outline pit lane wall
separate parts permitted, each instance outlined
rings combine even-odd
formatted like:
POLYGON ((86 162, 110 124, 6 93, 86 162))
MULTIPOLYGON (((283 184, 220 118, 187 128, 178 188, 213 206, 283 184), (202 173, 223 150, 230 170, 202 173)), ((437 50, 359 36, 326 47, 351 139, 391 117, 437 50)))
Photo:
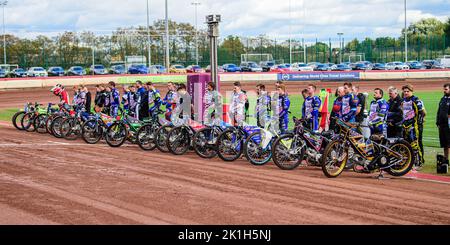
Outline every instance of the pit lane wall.
MULTIPOLYGON (((281 73, 230 73, 220 74, 220 78, 221 82, 234 82, 238 81, 243 83, 248 82, 301 81, 344 81, 351 80, 355 81, 362 80, 394 80, 417 79, 429 79, 450 78, 450 69, 444 70, 408 71, 374 71, 360 72, 356 71, 344 72, 303 72, 281 73)), ((121 84, 131 84, 138 80, 143 82, 166 83, 170 81, 180 83, 187 83, 187 75, 179 74, 181 75, 117 75, 95 76, 71 77, 24 78, 6 78, 0 79, 0 89, 16 89, 33 88, 50 87, 57 84, 61 84, 67 87, 81 84, 90 85, 103 84, 112 81, 121 84)))

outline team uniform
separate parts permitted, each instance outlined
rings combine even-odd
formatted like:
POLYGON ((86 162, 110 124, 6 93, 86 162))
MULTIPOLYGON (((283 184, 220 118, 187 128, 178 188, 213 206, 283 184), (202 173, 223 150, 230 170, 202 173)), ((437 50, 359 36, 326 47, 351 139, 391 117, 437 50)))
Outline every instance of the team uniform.
POLYGON ((343 121, 352 123, 355 122, 355 118, 357 110, 357 106, 359 102, 358 98, 352 94, 348 94, 344 96, 343 95, 342 102, 340 116, 343 121))
POLYGON ((148 93, 148 101, 149 115, 153 117, 153 116, 157 116, 158 110, 159 112, 162 101, 161 103, 161 96, 159 90, 155 89, 153 90, 149 90, 148 93))
POLYGON ((222 110, 220 109, 221 105, 221 98, 220 94, 216 91, 207 91, 204 98, 205 107, 205 111, 203 115, 204 116, 203 120, 204 124, 209 126, 214 125, 219 126, 221 122, 221 117, 220 112, 215 110, 217 109, 222 110))
POLYGON ((261 93, 258 97, 256 103, 255 111, 256 111, 257 126, 263 128, 265 127, 266 123, 270 120, 271 104, 271 99, 267 92, 265 91, 261 91, 261 93))
POLYGON ((302 111, 302 118, 306 120, 306 126, 310 129, 314 131, 318 131, 319 129, 319 111, 322 103, 320 98, 316 96, 312 97, 307 97, 304 102, 303 104, 302 111))
POLYGON ((387 102, 383 99, 379 99, 371 102, 370 106, 369 119, 368 119, 370 130, 371 128, 371 134, 382 134, 387 137, 387 128, 386 119, 389 108, 389 106, 387 102))
POLYGON ((403 121, 404 137, 407 141, 411 143, 412 148, 419 154, 419 159, 422 164, 424 163, 423 153, 423 149, 422 149, 419 141, 420 139, 419 125, 419 121, 421 117, 420 114, 424 109, 423 103, 417 96, 411 96, 413 97, 403 99, 401 106, 403 113, 403 121))
POLYGON ((289 116, 290 100, 287 94, 283 95, 279 95, 277 94, 274 96, 278 96, 278 98, 274 97, 273 101, 275 100, 276 104, 275 117, 278 117, 279 123, 279 128, 281 132, 281 134, 283 134, 287 131, 289 123, 289 116))
POLYGON ((112 117, 116 117, 118 116, 118 112, 120 104, 120 95, 117 89, 113 88, 110 93, 110 114, 112 117))
POLYGON ((336 124, 336 118, 341 118, 341 117, 342 97, 337 97, 339 98, 336 98, 333 104, 332 110, 330 114, 330 127, 329 125, 330 130, 335 130, 336 124))
POLYGON ((234 92, 232 97, 232 101, 230 105, 229 115, 233 125, 238 126, 243 126, 243 124, 245 120, 245 106, 247 99, 247 97, 243 91, 237 93, 235 92, 234 92))
POLYGON ((166 106, 165 119, 169 121, 171 120, 171 117, 173 109, 175 105, 176 104, 174 100, 175 94, 176 93, 172 91, 168 91, 165 97, 162 102, 163 103, 161 104, 166 106))

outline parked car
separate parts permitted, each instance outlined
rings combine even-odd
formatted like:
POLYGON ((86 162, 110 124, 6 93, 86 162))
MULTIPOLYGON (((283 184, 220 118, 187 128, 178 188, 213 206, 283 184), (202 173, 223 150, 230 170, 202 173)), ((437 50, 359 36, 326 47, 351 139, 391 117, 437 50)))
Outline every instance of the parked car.
POLYGON ((8 75, 7 74, 6 70, 2 69, 0 69, 0 78, 4 78, 8 75))
POLYGON ((31 67, 27 72, 28 77, 47 77, 48 75, 47 71, 44 68, 40 67, 31 67))
POLYGON ((131 74, 148 74, 149 72, 149 70, 147 66, 140 64, 134 64, 136 65, 131 65, 128 69, 128 73, 131 74))
POLYGON ((367 70, 371 70, 371 68, 367 65, 364 63, 358 63, 354 64, 351 64, 352 70, 361 70, 365 71, 367 70))
POLYGON ((103 65, 91 65, 89 69, 89 74, 92 75, 104 75, 108 74, 108 72, 103 65))
POLYGON ((150 71, 152 72, 156 71, 157 74, 162 74, 167 73, 167 70, 165 66, 161 65, 153 65, 150 67, 150 71))
POLYGON ((359 63, 364 63, 362 64, 366 65, 367 69, 365 70, 372 70, 373 68, 373 64, 371 62, 367 61, 362 61, 360 62, 356 62, 359 63))
POLYGON ((283 64, 279 65, 273 65, 275 66, 271 67, 270 72, 279 72, 284 73, 292 71, 290 69, 290 68, 283 64))
POLYGON ((302 63, 293 63, 291 67, 291 71, 313 71, 313 67, 311 66, 306 65, 308 64, 302 63))
POLYGON ((83 67, 79 66, 72 66, 72 68, 71 66, 67 72, 67 75, 70 76, 81 76, 86 75, 86 71, 84 71, 83 67))
POLYGON ((192 66, 188 66, 186 69, 186 72, 189 73, 203 73, 206 71, 199 66, 197 65, 190 65, 192 66))
POLYGON ((440 63, 437 61, 435 62, 433 63, 435 64, 433 64, 431 69, 445 69, 445 66, 440 63))
POLYGON ((169 70, 170 73, 176 73, 183 74, 187 73, 186 68, 182 65, 172 65, 169 70))
POLYGON ((423 59, 422 64, 426 69, 432 69, 432 67, 436 61, 434 60, 424 60, 423 59))
POLYGON ((410 61, 406 63, 409 67, 411 69, 424 69, 424 66, 418 61, 410 61))
POLYGON ((321 64, 322 63, 316 62, 311 62, 307 64, 308 66, 312 67, 313 70, 315 70, 317 66, 321 64))
POLYGON ((372 70, 386 70, 386 68, 385 64, 381 63, 375 63, 373 66, 372 70))
POLYGON ((243 72, 262 72, 262 68, 259 66, 254 62, 243 62, 240 67, 243 72))
POLYGON ((25 69, 21 68, 17 68, 13 70, 8 74, 8 77, 16 77, 14 78, 21 77, 27 77, 27 71, 25 69))
POLYGON ((314 71, 331 71, 331 67, 327 64, 320 64, 315 67, 317 68, 314 68, 314 71))
MULTIPOLYGON (((222 66, 218 66, 218 72, 220 73, 224 73, 225 71, 223 67, 222 66)), ((207 72, 211 72, 211 67, 212 66, 208 65, 205 70, 207 72)), ((238 66, 237 68, 239 68, 238 66)))
POLYGON ((408 65, 402 62, 390 62, 386 64, 386 69, 389 70, 408 70, 410 69, 408 65))
POLYGON ((109 70, 109 74, 126 74, 126 72, 125 65, 114 65, 112 66, 111 66, 109 70))
POLYGON ((331 70, 334 71, 351 71, 352 69, 351 67, 345 64, 339 64, 331 66, 331 70))
POLYGON ((221 67, 223 68, 225 72, 240 72, 241 70, 242 69, 238 66, 234 64, 225 64, 221 67))
POLYGON ((271 70, 275 65, 275 61, 262 61, 264 62, 260 62, 260 66, 261 66, 263 72, 267 72, 271 71, 271 70))
POLYGON ((61 67, 50 67, 47 72, 48 72, 49 77, 50 76, 64 76, 65 72, 63 68, 61 67))

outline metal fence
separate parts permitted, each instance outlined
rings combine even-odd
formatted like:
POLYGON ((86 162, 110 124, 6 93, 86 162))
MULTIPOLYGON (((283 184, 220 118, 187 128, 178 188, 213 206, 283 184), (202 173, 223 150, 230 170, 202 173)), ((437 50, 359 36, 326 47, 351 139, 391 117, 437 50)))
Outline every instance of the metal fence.
MULTIPOLYGON (((382 63, 405 60, 404 38, 383 38, 359 40, 346 38, 340 40, 336 38, 305 40, 281 40, 261 36, 259 37, 234 37, 235 41, 230 43, 230 37, 221 38, 218 53, 219 65, 227 63, 241 64, 241 54, 271 54, 274 60, 287 63, 302 62, 340 63, 342 61, 348 61, 353 62, 363 60, 382 63)), ((88 67, 93 64, 102 64, 108 67, 111 63, 123 60, 125 56, 144 56, 148 59, 148 43, 141 37, 135 37, 131 36, 126 39, 124 43, 120 43, 111 38, 103 37, 103 43, 97 43, 93 46, 74 42, 63 44, 55 38, 47 40, 48 44, 27 40, 23 42, 7 42, 7 64, 17 64, 21 67, 41 66, 47 68, 53 66, 61 66, 67 69, 71 66, 77 65, 88 67)), ((450 38, 443 36, 431 36, 415 36, 408 38, 408 60, 420 60, 435 59, 441 56, 450 54, 450 38)), ((196 51, 194 37, 178 36, 172 36, 169 43, 171 56, 170 58, 171 64, 181 64, 186 66, 196 64, 196 51)), ((162 38, 152 38, 151 48, 152 64, 164 64, 164 43, 162 38)), ((200 66, 205 67, 210 64, 209 43, 203 32, 199 37, 199 43, 198 47, 199 57, 198 62, 200 66)))

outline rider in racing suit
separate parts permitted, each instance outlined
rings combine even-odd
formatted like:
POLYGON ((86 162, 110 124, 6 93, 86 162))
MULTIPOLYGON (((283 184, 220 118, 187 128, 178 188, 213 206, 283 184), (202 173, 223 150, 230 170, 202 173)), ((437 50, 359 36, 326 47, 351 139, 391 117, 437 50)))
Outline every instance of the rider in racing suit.
POLYGON ((350 85, 345 84, 344 86, 345 94, 342 99, 341 114, 341 119, 345 122, 355 123, 355 117, 357 112, 358 98, 352 94, 352 86, 350 85))
POLYGON ((306 120, 306 124, 309 129, 314 131, 318 131, 319 129, 319 111, 322 103, 320 98, 314 95, 316 90, 316 86, 312 84, 311 83, 308 87, 308 96, 305 100, 303 104, 302 111, 302 118, 306 120))
POLYGON ((271 98, 265 90, 265 85, 261 84, 257 84, 257 92, 258 96, 257 98, 255 111, 256 111, 257 126, 263 128, 265 127, 267 122, 270 120, 271 102, 271 98))
POLYGON ((148 91, 148 97, 149 111, 149 115, 152 117, 157 116, 158 110, 159 112, 162 101, 161 103, 161 96, 159 90, 158 90, 154 87, 153 83, 149 82, 148 85, 149 90, 148 91))
POLYGON ((113 82, 109 82, 109 86, 111 90, 110 95, 110 103, 111 107, 110 108, 111 116, 113 117, 117 117, 120 104, 120 96, 118 91, 115 87, 115 83, 113 82))
POLYGON ((413 88, 411 85, 407 85, 402 88, 404 96, 401 106, 403 113, 403 129, 404 139, 411 143, 412 148, 418 154, 419 158, 415 165, 420 167, 424 165, 423 147, 421 147, 419 125, 426 115, 426 112, 422 101, 417 97, 413 95, 413 88))
POLYGON ((233 126, 243 126, 243 125, 245 121, 245 105, 247 97, 246 96, 244 92, 242 91, 240 82, 236 82, 235 84, 234 82, 234 91, 231 102, 229 112, 229 117, 232 121, 233 126))
POLYGON ((387 122, 386 124, 387 115, 389 108, 387 101, 383 99, 383 90, 376 88, 374 91, 374 99, 371 103, 370 105, 369 120, 369 126, 371 130, 371 134, 383 134, 386 138, 387 134, 387 122))
POLYGON ((288 96, 286 92, 286 87, 284 84, 280 84, 277 88, 277 92, 275 94, 273 99, 272 100, 273 103, 276 103, 274 110, 273 108, 274 114, 273 116, 278 118, 279 122, 279 128, 281 132, 281 134, 283 134, 287 131, 289 122, 289 115, 290 101, 288 96))

